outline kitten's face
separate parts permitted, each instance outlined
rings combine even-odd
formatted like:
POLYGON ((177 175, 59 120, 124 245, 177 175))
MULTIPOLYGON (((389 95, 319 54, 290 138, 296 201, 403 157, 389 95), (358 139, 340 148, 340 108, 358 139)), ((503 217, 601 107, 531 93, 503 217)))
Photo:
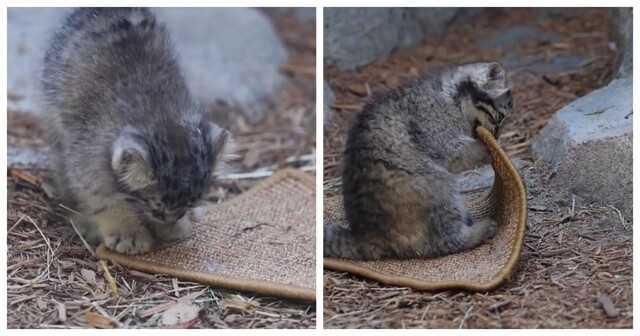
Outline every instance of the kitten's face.
POLYGON ((161 182, 150 185, 140 190, 129 192, 129 197, 127 200, 140 216, 148 223, 156 225, 171 225, 175 223, 187 213, 191 209, 199 205, 205 197, 211 185, 211 171, 204 170, 184 179, 168 176, 161 182))
POLYGON ((464 66, 460 69, 470 74, 465 79, 458 84, 458 88, 461 101, 461 108, 471 123, 474 135, 476 126, 482 126, 491 132, 498 139, 500 130, 504 121, 511 113, 513 106, 511 91, 507 83, 505 70, 497 63, 478 63, 464 66))
POLYGON ((126 199, 146 223, 157 225, 172 225, 203 200, 212 184, 215 167, 220 160, 228 141, 228 132, 211 123, 202 123, 199 127, 191 129, 174 129, 170 135, 146 136, 135 131, 121 135, 114 144, 114 153, 112 166, 122 186, 121 191, 128 195, 126 199))

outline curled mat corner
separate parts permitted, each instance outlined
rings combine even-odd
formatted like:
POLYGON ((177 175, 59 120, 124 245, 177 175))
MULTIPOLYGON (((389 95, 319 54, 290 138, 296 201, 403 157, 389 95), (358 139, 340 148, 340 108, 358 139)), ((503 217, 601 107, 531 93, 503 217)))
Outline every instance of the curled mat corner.
POLYGON ((212 205, 207 209, 204 219, 195 225, 193 233, 184 240, 164 246, 143 255, 129 256, 110 251, 101 244, 96 251, 98 258, 110 260, 125 267, 148 273, 169 275, 186 281, 273 296, 309 301, 315 301, 315 256, 315 179, 312 175, 293 169, 286 169, 277 172, 251 189, 223 203, 212 205))
MULTIPOLYGON (((352 273, 387 285, 407 287, 423 290, 461 289, 478 292, 491 290, 506 280, 518 262, 526 226, 527 210, 525 189, 519 173, 490 132, 480 126, 477 130, 479 138, 486 144, 491 156, 495 176, 493 186, 487 195, 467 203, 474 217, 479 218, 490 215, 497 220, 499 228, 495 236, 485 243, 473 249, 464 252, 431 259, 391 259, 376 261, 355 261, 343 259, 324 258, 324 269, 352 273)), ((324 200, 324 221, 347 227, 341 195, 324 200)))

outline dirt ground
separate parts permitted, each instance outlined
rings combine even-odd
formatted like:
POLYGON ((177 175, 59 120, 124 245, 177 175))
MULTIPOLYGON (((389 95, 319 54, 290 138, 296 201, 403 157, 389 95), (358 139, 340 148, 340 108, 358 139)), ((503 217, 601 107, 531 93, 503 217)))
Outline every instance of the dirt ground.
MULTIPOLYGON (((190 313, 183 308, 194 303, 198 306, 197 317, 171 328, 316 328, 316 303, 294 301, 216 288, 178 280, 170 277, 151 275, 129 270, 109 262, 100 263, 78 238, 65 217, 65 212, 51 201, 48 181, 51 173, 47 170, 10 168, 7 173, 8 189, 7 251, 8 309, 7 323, 9 328, 153 328, 162 327, 177 316, 190 313), (114 296, 108 282, 109 275, 113 277, 118 295, 114 296)), ((289 61, 282 66, 282 71, 290 80, 274 103, 266 120, 261 125, 251 126, 235 116, 220 118, 222 125, 230 127, 237 143, 236 152, 242 158, 233 164, 234 172, 248 172, 221 181, 209 196, 211 201, 224 200, 244 192, 263 178, 263 173, 286 167, 297 167, 311 173, 315 173, 315 24, 301 25, 289 16, 272 14, 272 19, 290 55, 289 61)), ((38 129, 38 119, 29 114, 8 111, 8 143, 38 147, 43 145, 38 129)), ((212 111, 213 117, 220 117, 223 113, 212 111)))
POLYGON ((529 149, 532 140, 554 112, 574 99, 606 84, 610 78, 614 53, 608 45, 607 11, 602 9, 589 10, 582 17, 535 19, 524 9, 500 16, 482 16, 464 25, 456 23, 440 41, 427 41, 422 46, 401 51, 375 61, 355 71, 341 72, 334 68, 325 69, 325 78, 334 91, 337 100, 331 105, 338 111, 324 141, 325 195, 337 193, 341 155, 348 119, 360 107, 370 94, 396 85, 412 75, 434 66, 453 63, 503 58, 515 45, 479 48, 472 45, 474 41, 484 38, 492 31, 504 30, 521 23, 561 35, 554 41, 522 41, 517 43, 525 55, 544 54, 546 60, 577 53, 587 54, 590 61, 573 68, 539 72, 528 65, 508 68, 513 85, 514 101, 514 115, 508 120, 500 142, 510 156, 528 162, 521 170, 527 190, 528 206, 528 227, 519 263, 508 282, 488 293, 470 293, 459 291, 427 292, 387 286, 344 273, 324 270, 324 328, 632 328, 632 222, 621 216, 617 209, 605 204, 588 204, 579 198, 566 193, 553 190, 549 184, 550 170, 545 163, 532 157, 529 149))

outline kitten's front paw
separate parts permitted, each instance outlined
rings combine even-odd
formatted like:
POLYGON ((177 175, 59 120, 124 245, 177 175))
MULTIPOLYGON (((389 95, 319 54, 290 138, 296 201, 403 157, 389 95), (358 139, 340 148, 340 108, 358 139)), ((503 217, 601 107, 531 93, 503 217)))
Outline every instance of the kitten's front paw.
POLYGON ((188 214, 182 218, 175 223, 175 224, 157 229, 156 230, 157 237, 164 242, 169 242, 179 240, 188 236, 192 229, 194 225, 193 221, 190 215, 188 214))
POLYGON ((141 226, 139 227, 133 228, 126 230, 106 234, 104 238, 104 243, 106 247, 117 252, 130 255, 139 254, 150 251, 154 243, 154 239, 148 230, 141 226))

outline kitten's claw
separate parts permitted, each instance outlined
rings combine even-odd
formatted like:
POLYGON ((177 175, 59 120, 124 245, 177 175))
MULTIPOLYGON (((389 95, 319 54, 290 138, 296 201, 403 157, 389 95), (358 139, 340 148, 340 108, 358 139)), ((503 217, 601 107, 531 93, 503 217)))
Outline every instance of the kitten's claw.
POLYGON ((130 255, 139 254, 150 251, 154 243, 154 239, 146 228, 142 227, 138 227, 131 230, 116 232, 105 235, 104 242, 106 247, 117 252, 130 255))

